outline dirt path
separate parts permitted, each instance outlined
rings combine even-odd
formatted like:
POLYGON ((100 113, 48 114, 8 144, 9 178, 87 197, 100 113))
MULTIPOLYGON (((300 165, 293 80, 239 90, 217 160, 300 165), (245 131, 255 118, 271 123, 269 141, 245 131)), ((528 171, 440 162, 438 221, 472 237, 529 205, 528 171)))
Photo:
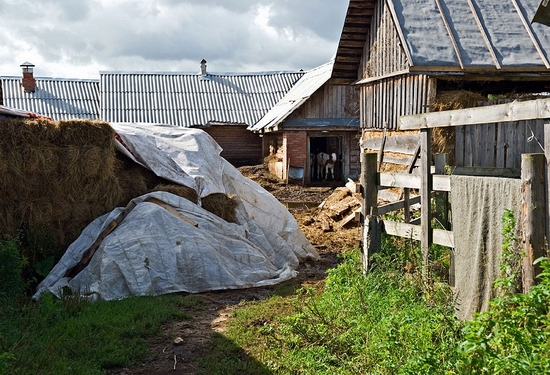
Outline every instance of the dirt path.
MULTIPOLYGON (((171 322, 164 327, 162 336, 151 339, 149 343, 149 356, 143 364, 127 369, 113 369, 107 373, 111 375, 165 375, 182 374, 191 375, 196 373, 197 367, 195 359, 206 351, 205 345, 215 333, 222 334, 226 329, 226 323, 235 307, 242 301, 264 300, 269 296, 274 287, 257 288, 203 293, 199 294, 203 300, 199 309, 188 308, 184 310, 193 317, 188 320, 171 322), (183 339, 177 346, 173 341, 178 338, 183 339)), ((359 227, 355 225, 329 230, 323 229, 320 218, 324 217, 322 210, 316 204, 314 208, 301 209, 289 208, 290 212, 296 217, 301 229, 311 243, 317 250, 320 256, 320 260, 302 262, 298 270, 299 274, 292 282, 301 285, 324 281, 326 269, 335 267, 339 260, 338 255, 344 247, 353 248, 359 238, 359 227)), ((241 173, 257 182, 269 191, 282 202, 314 202, 318 204, 330 198, 341 199, 335 192, 335 186, 303 187, 299 185, 288 185, 277 182, 270 177, 263 166, 240 167, 241 173)))

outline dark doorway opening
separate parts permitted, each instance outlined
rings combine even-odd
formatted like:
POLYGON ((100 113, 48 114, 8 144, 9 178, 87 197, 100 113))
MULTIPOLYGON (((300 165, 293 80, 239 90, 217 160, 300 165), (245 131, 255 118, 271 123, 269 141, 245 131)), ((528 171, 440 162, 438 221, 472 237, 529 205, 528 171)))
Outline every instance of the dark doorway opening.
POLYGON ((309 137, 310 147, 310 179, 312 183, 316 182, 341 181, 343 177, 342 158, 342 143, 340 137, 332 136, 325 137, 309 137), (321 153, 325 153, 330 155, 334 153, 336 156, 336 161, 333 170, 329 170, 327 174, 327 168, 318 162, 318 155, 321 153))

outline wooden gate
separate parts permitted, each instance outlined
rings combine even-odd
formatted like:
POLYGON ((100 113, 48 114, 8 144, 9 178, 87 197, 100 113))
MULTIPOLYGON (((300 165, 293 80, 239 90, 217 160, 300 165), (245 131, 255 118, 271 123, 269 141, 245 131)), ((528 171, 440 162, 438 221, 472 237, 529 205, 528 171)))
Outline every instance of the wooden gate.
MULTIPOLYGON (((364 267, 367 271, 370 254, 379 250, 381 234, 380 215, 389 211, 405 208, 405 213, 412 202, 420 201, 421 207, 430 207, 434 192, 450 192, 450 184, 449 169, 455 174, 508 177, 516 173, 509 168, 457 167, 449 167, 444 156, 437 156, 433 166, 430 146, 432 129, 439 127, 465 127, 486 124, 506 123, 526 120, 525 124, 531 124, 535 121, 550 119, 550 98, 483 107, 447 111, 400 117, 398 123, 400 130, 420 130, 420 173, 414 174, 400 172, 396 173, 377 173, 377 153, 362 153, 361 162, 362 166, 361 181, 363 196, 362 215, 363 219, 362 246, 364 267), (387 206, 378 206, 378 187, 400 187, 404 189, 404 199, 387 206), (409 189, 419 189, 420 195, 412 201, 408 195, 409 189)), ((523 236, 523 245, 528 258, 525 263, 524 273, 531 280, 523 280, 527 288, 534 282, 533 260, 545 254, 546 242, 545 238, 549 238, 548 195, 547 171, 550 158, 550 123, 544 125, 544 148, 547 154, 531 155, 523 155, 521 173, 523 194, 521 223, 523 236), (532 230, 540 225, 544 221, 544 231, 532 230)), ((383 227, 388 234, 406 237, 412 237, 420 241, 423 255, 423 270, 425 274, 432 244, 454 247, 454 239, 452 230, 440 230, 432 228, 433 211, 429 209, 421 209, 420 222, 415 224, 406 218, 403 223, 385 222, 383 227)), ((511 149, 515 145, 507 144, 511 149)))

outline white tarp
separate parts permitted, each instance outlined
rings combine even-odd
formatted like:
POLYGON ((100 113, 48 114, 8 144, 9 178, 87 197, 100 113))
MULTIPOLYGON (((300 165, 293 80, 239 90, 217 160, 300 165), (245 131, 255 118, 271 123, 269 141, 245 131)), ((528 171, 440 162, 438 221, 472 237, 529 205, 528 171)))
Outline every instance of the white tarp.
POLYGON ((123 208, 118 208, 92 222, 69 248, 47 277, 40 283, 35 298, 46 289, 59 296, 61 288, 66 287, 86 295, 108 300, 137 295, 156 295, 181 291, 194 293, 212 290, 234 289, 275 284, 294 277, 300 259, 317 259, 318 255, 301 231, 294 217, 275 197, 253 181, 241 175, 239 171, 219 155, 222 150, 208 134, 200 130, 152 124, 112 124, 119 138, 119 148, 161 177, 196 189, 200 197, 215 193, 234 195, 239 203, 237 210, 237 223, 229 223, 188 200, 166 192, 155 192, 134 199, 136 206, 102 242, 88 265, 72 279, 64 276, 76 265, 104 228, 122 212, 123 208), (164 206, 147 201, 148 197, 164 202, 164 206))

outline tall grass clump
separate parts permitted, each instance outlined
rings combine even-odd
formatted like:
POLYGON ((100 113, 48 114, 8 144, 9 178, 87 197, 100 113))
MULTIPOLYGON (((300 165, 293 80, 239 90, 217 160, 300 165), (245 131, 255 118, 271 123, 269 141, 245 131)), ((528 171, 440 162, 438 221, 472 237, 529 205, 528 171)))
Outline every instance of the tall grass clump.
POLYGON ((23 295, 26 285, 22 272, 27 263, 26 259, 21 255, 18 246, 18 241, 14 238, 6 238, 0 242, 0 305, 5 306, 15 301, 15 299, 23 295))

